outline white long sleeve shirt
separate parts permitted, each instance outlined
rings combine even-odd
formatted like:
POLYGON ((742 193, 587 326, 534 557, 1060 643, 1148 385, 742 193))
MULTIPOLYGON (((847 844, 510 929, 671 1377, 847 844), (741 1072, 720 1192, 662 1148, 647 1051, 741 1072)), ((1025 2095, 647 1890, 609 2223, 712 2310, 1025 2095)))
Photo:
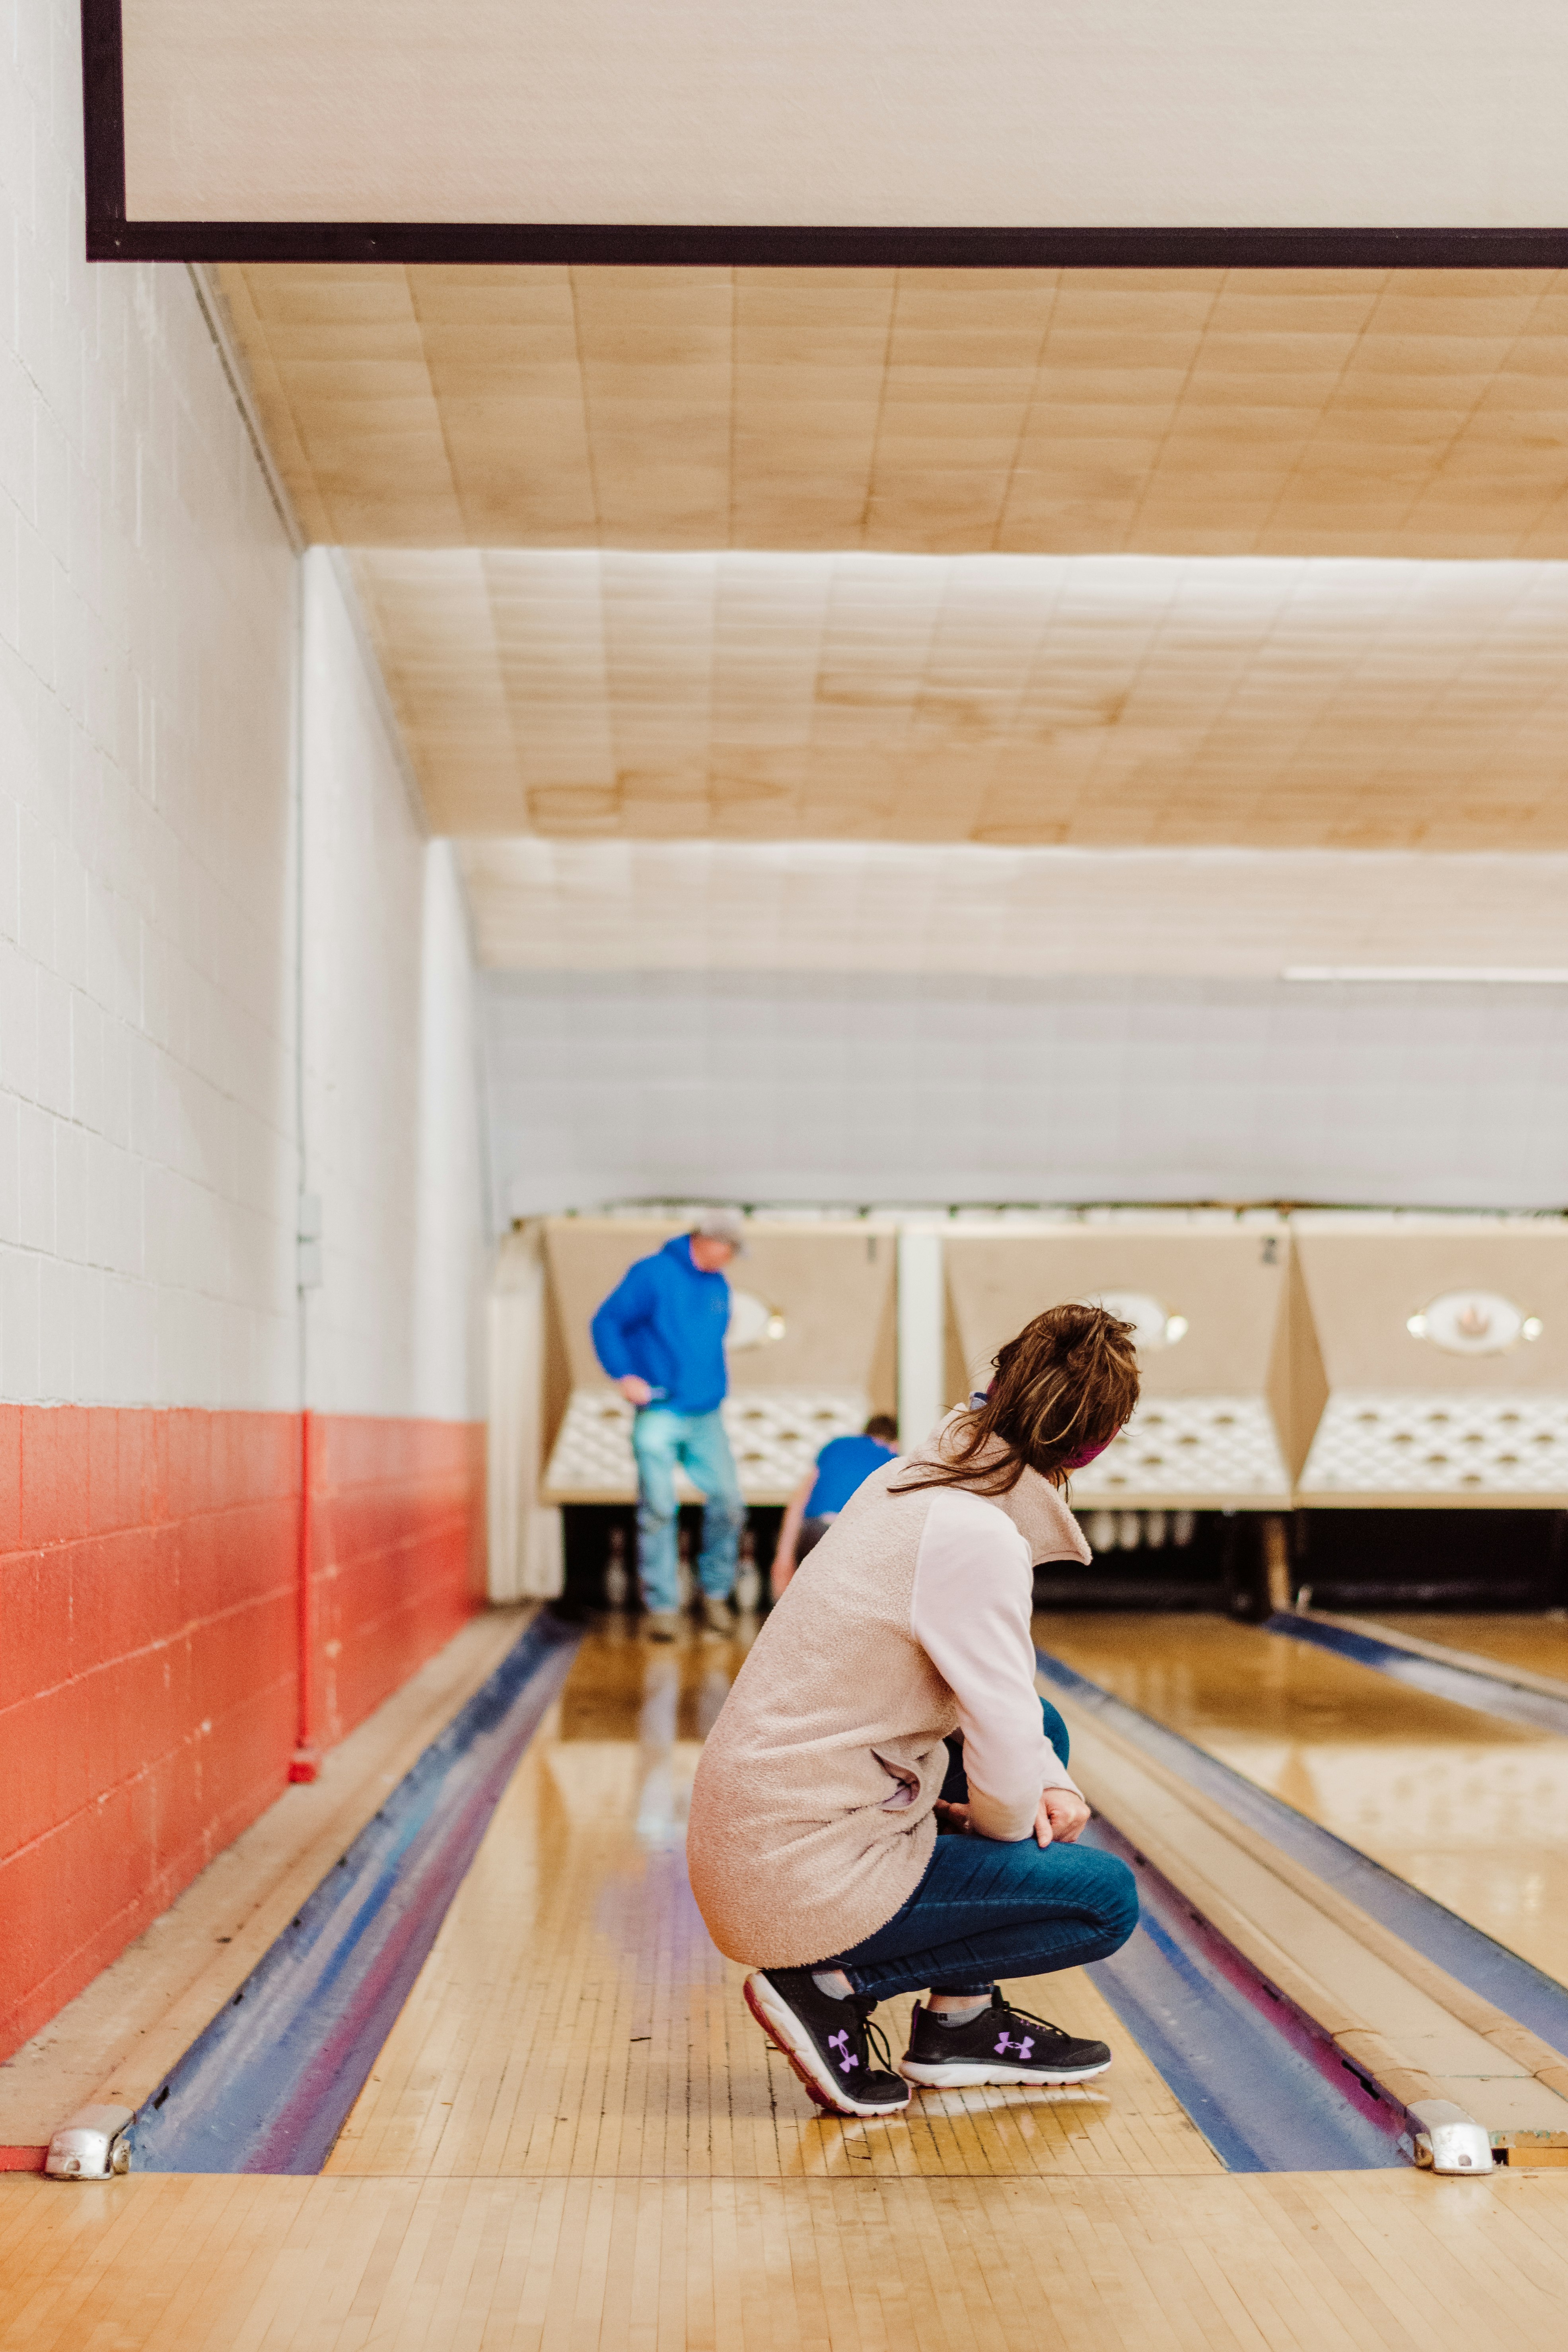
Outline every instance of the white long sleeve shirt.
POLYGON ((1078 1788, 1044 1734, 1032 1637, 1033 1564, 1024 1535, 994 1504, 961 1488, 933 1488, 917 1557, 910 1607, 910 1632, 952 1691, 959 1710, 973 1823, 984 1836, 1016 1841, 1031 1833, 1042 1791, 1048 1787, 1078 1788))

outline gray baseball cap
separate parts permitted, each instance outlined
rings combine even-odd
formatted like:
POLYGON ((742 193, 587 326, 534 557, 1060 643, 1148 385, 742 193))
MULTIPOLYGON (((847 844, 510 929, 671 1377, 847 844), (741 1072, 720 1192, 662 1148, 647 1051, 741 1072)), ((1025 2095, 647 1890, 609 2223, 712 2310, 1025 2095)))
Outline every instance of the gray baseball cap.
POLYGON ((740 1256, 747 1254, 745 1220, 741 1211, 731 1208, 717 1207, 703 1212, 693 1223, 689 1230, 694 1234, 730 1243, 740 1256))

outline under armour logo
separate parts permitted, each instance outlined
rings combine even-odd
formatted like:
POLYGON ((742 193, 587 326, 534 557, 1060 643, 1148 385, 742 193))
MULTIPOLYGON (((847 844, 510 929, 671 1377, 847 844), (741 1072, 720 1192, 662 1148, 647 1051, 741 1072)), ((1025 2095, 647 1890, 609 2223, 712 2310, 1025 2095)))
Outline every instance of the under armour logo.
POLYGON ((849 2052, 847 2032, 842 2030, 828 2038, 828 2047, 838 2053, 837 2060, 841 2070, 847 2074, 859 2064, 858 2057, 849 2052))
POLYGON ((1032 2037, 1024 2037, 1016 2042, 1012 2041, 1005 2030, 994 2046, 997 2054, 1005 2054, 1011 2046, 1019 2061, 1026 2062, 1032 2052, 1034 2045, 1032 2037))

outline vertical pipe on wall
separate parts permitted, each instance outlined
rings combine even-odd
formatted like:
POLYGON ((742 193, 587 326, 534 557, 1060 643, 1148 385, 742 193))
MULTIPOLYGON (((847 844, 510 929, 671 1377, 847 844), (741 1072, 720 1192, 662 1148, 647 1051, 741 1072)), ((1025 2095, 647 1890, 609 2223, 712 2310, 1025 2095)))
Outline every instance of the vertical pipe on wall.
POLYGON ((946 1318, 942 1235, 939 1227, 910 1224, 900 1228, 898 1254, 898 1376, 900 1445, 906 1452, 921 1444, 942 1416, 948 1401, 944 1394, 946 1318))
POLYGON ((289 1769, 290 1782, 314 1781, 321 1769, 315 1664, 316 1651, 314 1528, 312 1500, 315 1486, 317 1439, 315 1417, 308 1409, 300 1412, 299 1548, 297 1601, 298 1679, 297 1743, 289 1769))

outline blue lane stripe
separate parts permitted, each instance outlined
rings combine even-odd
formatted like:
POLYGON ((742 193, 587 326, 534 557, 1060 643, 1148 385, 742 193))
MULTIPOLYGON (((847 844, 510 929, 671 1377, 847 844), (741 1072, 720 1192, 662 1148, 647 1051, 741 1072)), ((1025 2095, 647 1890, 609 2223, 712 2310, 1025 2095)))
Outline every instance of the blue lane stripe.
POLYGON ((1365 1633, 1324 1623, 1289 1612, 1280 1612, 1268 1619, 1263 1631, 1312 1644, 1373 1668, 1400 1684, 1484 1713, 1561 1737, 1568 1737, 1568 1698, 1557 1699, 1460 1663, 1436 1660, 1365 1633))
POLYGON ((1040 1675, 1128 1739, 1309 1868, 1458 1979, 1568 2055, 1568 1988, 1241 1774, 1048 1654, 1036 1651, 1040 1675))
POLYGON ((582 1635, 543 1611, 391 1794, 242 1985, 139 2112, 131 2134, 133 2169, 156 2173, 319 2172, 418 1974, 525 1745, 564 1679, 582 1635))
POLYGON ((1141 1923, 1121 1951, 1091 1968, 1092 1980, 1229 2170, 1242 2172, 1343 2170, 1401 2168, 1405 2160, 1396 2143, 1405 2117, 1390 2102, 1381 2101, 1333 2053, 1312 2055, 1288 2038, 1281 2015, 1247 1964, 1184 1906, 1174 1889, 1105 1822, 1096 1819, 1084 1833, 1085 1841, 1119 1854, 1132 1866, 1139 1884, 1141 1923))

